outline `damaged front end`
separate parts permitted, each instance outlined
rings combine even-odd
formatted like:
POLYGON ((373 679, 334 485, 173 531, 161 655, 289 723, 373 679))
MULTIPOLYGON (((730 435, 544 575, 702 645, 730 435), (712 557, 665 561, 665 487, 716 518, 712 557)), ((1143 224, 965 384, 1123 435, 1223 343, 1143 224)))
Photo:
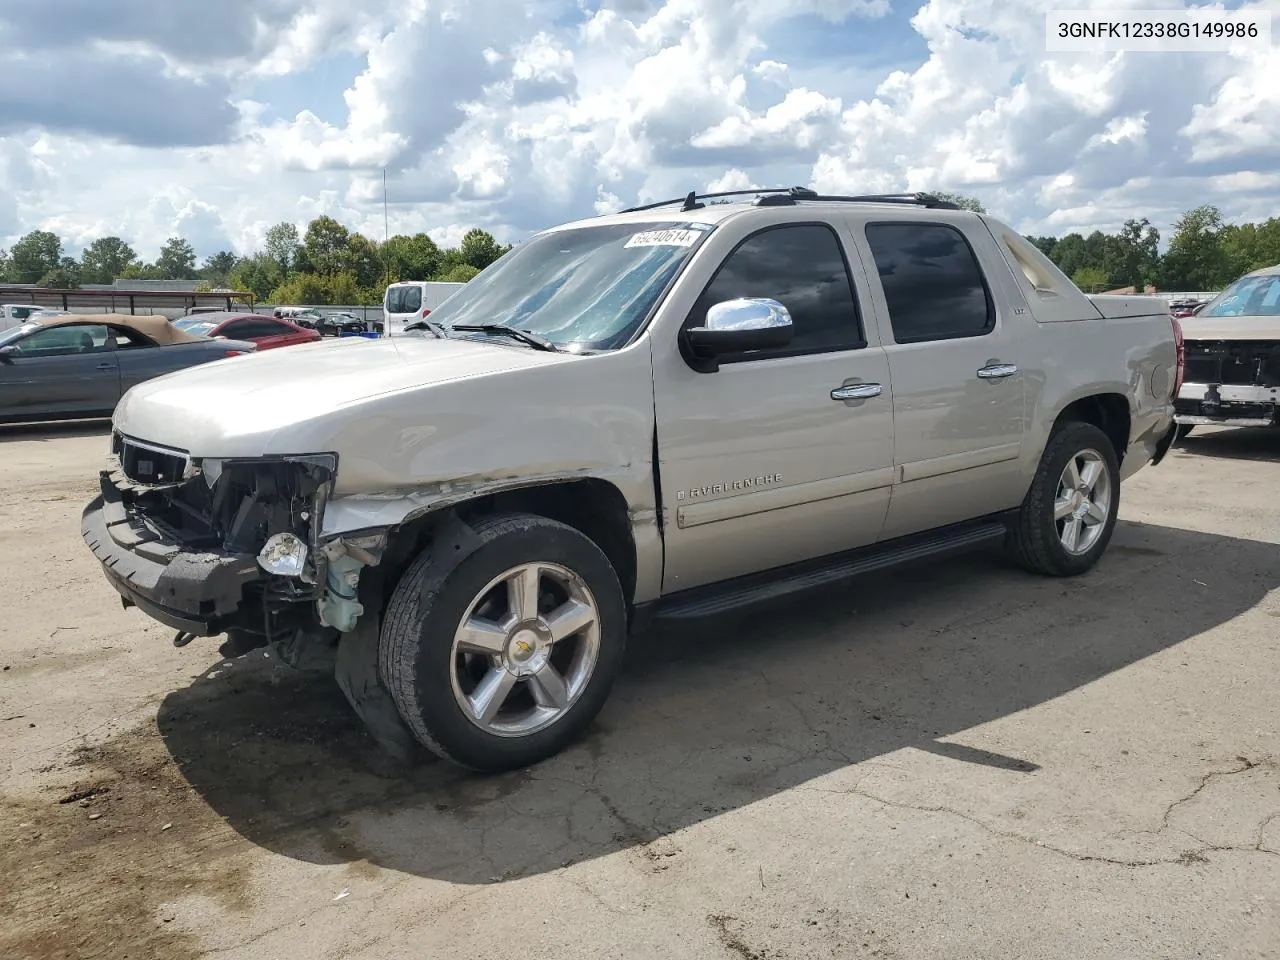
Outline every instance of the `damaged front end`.
POLYGON ((1186 345, 1186 367, 1185 380, 1175 401, 1176 421, 1183 425, 1214 425, 1248 427, 1263 427, 1280 425, 1280 340, 1187 340, 1186 345))
POLYGON ((239 459, 195 458, 185 452, 113 433, 111 458, 100 476, 100 494, 83 511, 82 533, 126 607, 133 606, 179 631, 174 643, 183 644, 193 637, 228 633, 242 650, 269 645, 285 660, 297 666, 317 646, 334 645, 340 634, 352 630, 363 609, 357 598, 361 569, 378 563, 378 541, 321 540, 319 532, 337 471, 337 457, 331 453, 239 459))

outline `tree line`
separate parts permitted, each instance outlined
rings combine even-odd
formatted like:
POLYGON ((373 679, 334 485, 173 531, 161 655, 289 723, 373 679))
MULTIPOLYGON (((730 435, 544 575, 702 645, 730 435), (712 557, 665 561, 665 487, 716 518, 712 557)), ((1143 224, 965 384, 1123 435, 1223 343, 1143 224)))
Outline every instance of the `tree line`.
MULTIPOLYGON (((0 282, 31 283, 70 290, 84 283, 110 283, 117 279, 181 279, 201 281, 201 287, 245 290, 264 302, 320 304, 378 304, 386 283, 397 280, 467 281, 510 249, 481 228, 469 231, 455 248, 441 248, 426 233, 393 236, 381 244, 347 228, 329 216, 312 219, 301 236, 295 224, 282 221, 267 232, 263 250, 246 257, 225 250, 207 257, 199 266, 192 245, 181 236, 167 239, 154 263, 144 262, 120 236, 100 237, 85 248, 79 260, 64 254, 62 240, 51 231, 35 230, 20 238, 9 251, 0 249, 0 282)), ((1087 293, 1130 286, 1172 291, 1214 291, 1253 269, 1280 264, 1280 216, 1260 222, 1226 223, 1217 207, 1204 204, 1184 213, 1175 223, 1166 251, 1160 253, 1160 234, 1147 218, 1128 219, 1117 233, 1071 234, 1027 237, 1087 293)), ((980 200, 959 194, 936 194, 967 209, 985 212, 980 200)))
POLYGON ((65 254, 61 237, 49 231, 35 230, 22 237, 7 251, 0 248, 0 282, 31 283, 51 288, 74 289, 85 283, 111 283, 118 279, 199 280, 196 289, 231 289, 252 293, 257 301, 280 303, 331 304, 381 304, 385 284, 398 280, 428 280, 466 282, 510 249, 481 228, 468 231, 457 247, 440 247, 426 233, 393 236, 380 244, 325 215, 312 220, 301 235, 294 223, 280 222, 267 231, 263 249, 247 257, 224 250, 209 256, 200 264, 190 242, 182 237, 168 237, 154 262, 144 262, 124 239, 117 236, 100 237, 86 246, 78 260, 65 254))

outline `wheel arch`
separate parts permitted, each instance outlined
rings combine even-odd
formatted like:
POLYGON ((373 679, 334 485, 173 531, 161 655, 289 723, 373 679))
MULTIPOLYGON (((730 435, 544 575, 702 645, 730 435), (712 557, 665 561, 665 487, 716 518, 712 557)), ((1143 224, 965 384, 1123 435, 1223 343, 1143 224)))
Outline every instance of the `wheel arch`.
POLYGON ((614 568, 629 608, 634 605, 639 571, 635 524, 644 521, 630 507, 624 493, 610 481, 595 477, 578 477, 504 487, 419 507, 387 530, 382 576, 385 603, 406 567, 424 550, 430 547, 437 533, 459 520, 464 526, 479 517, 512 512, 533 513, 571 526, 600 547, 614 568))
POLYGON ((1129 399, 1123 394, 1112 390, 1099 390, 1076 398, 1067 403, 1056 416, 1049 432, 1050 437, 1065 424, 1071 422, 1082 422, 1091 424, 1102 430, 1112 442, 1117 461, 1122 464, 1130 442, 1132 419, 1129 399))

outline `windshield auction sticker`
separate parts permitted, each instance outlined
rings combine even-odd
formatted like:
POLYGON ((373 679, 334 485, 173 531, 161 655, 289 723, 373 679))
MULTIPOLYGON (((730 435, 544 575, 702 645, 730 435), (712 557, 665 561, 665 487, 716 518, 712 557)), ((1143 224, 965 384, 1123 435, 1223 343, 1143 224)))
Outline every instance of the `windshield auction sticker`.
POLYGON ((700 231, 685 229, 665 229, 638 233, 631 236, 624 245, 626 248, 652 246, 668 246, 689 247, 693 245, 701 235, 700 231))

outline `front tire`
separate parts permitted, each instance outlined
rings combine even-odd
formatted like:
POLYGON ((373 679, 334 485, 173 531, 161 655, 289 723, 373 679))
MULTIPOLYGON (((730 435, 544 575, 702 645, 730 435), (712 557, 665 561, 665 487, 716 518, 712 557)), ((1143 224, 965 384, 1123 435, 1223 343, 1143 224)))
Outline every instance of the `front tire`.
POLYGON ((1072 421, 1057 428, 1050 438, 1028 492, 1012 528, 1013 549, 1018 560, 1031 571, 1050 576, 1074 576, 1086 572, 1098 562, 1112 536, 1120 502, 1120 474, 1118 460, 1110 438, 1095 425, 1072 421))
POLYGON ((454 566, 426 550, 404 573, 389 603, 381 640, 381 673, 406 724, 422 744, 440 757, 477 771, 494 772, 527 766, 550 757, 578 738, 601 710, 620 668, 626 639, 626 606, 618 578, 606 555, 587 536, 562 523, 531 514, 509 514, 482 519, 472 526, 481 544, 454 566))

